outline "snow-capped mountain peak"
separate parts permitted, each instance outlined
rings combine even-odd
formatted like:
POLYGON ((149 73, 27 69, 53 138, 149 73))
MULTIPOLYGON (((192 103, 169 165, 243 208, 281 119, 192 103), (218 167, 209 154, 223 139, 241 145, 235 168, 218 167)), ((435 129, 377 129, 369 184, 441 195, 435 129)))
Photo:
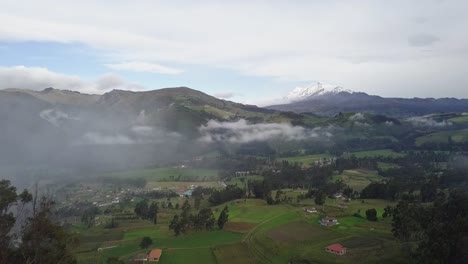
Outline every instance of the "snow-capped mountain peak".
POLYGON ((299 101, 307 98, 313 96, 317 96, 329 94, 337 94, 343 92, 352 93, 352 91, 339 86, 329 84, 320 82, 319 82, 303 87, 297 87, 290 92, 287 96, 286 99, 290 101, 299 101))

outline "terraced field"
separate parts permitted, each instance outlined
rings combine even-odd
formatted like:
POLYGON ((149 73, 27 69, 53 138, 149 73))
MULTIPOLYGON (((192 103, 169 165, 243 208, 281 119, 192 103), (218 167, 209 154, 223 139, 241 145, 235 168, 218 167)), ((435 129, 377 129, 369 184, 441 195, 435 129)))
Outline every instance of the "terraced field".
POLYGON ((378 175, 377 171, 367 170, 359 169, 361 170, 346 170, 341 174, 337 174, 333 176, 332 181, 341 180, 355 190, 360 191, 372 182, 377 182, 382 180, 382 177, 378 175))

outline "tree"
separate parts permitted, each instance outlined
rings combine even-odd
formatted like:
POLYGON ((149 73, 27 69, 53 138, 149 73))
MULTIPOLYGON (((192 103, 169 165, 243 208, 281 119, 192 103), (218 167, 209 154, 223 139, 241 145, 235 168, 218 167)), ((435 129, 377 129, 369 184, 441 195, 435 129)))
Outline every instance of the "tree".
POLYGON ((153 242, 151 238, 149 237, 144 237, 141 242, 140 244, 140 248, 144 249, 149 247, 153 242))
POLYGON ((143 200, 142 200, 135 205, 135 207, 134 211, 136 215, 143 219, 147 219, 148 213, 148 201, 149 200, 145 199, 143 200))
POLYGON ((46 264, 59 263, 67 264, 76 263, 75 259, 71 253, 71 248, 77 245, 77 241, 74 237, 69 235, 62 227, 51 220, 51 214, 54 204, 52 200, 45 196, 37 198, 37 188, 34 197, 26 190, 17 196, 15 187, 10 185, 10 181, 0 179, 0 263, 42 263, 46 264), (32 215, 26 218, 19 235, 21 239, 21 243, 17 248, 10 247, 12 238, 9 234, 11 229, 17 220, 14 215, 10 212, 10 208, 15 205, 18 209, 17 217, 24 217, 22 209, 30 201, 34 201, 32 204, 32 215))
POLYGON ((281 202, 281 197, 283 194, 283 192, 281 190, 277 190, 275 197, 275 203, 278 204, 281 202))
MULTIPOLYGON (((319 190, 321 191, 316 192, 314 202, 318 205, 322 205, 322 208, 326 200, 326 195, 323 191, 319 190)), ((323 211, 323 208, 322 209, 323 211)))
POLYGON ((39 205, 34 216, 29 218, 28 219, 25 226, 22 231, 22 242, 18 250, 24 261, 12 263, 42 263, 46 264, 59 263, 77 263, 71 251, 72 248, 76 246, 77 240, 72 236, 66 233, 64 229, 59 225, 53 222, 50 218, 54 203, 53 201, 46 197, 41 197, 39 200, 39 205))
POLYGON ((185 200, 181 208, 183 212, 184 211, 186 212, 190 211, 191 207, 191 206, 188 200, 185 200))
POLYGON ((157 224, 158 215, 159 207, 157 202, 152 202, 148 209, 147 218, 153 221, 153 224, 157 224))
POLYGON ((11 229, 15 225, 16 220, 13 214, 10 210, 11 206, 15 205, 19 200, 23 206, 32 200, 32 195, 25 190, 18 196, 16 192, 16 187, 12 186, 9 180, 1 180, 0 183, 0 263, 8 263, 7 258, 10 253, 9 243, 11 238, 9 234, 11 229))
POLYGON ((346 186, 343 190, 343 192, 342 192, 344 196, 348 198, 352 198, 354 190, 349 186, 346 186))
POLYGON ((437 184, 436 180, 432 179, 430 181, 422 185, 421 188, 420 193, 422 202, 432 202, 436 198, 437 192, 437 184))
POLYGON ((175 236, 178 236, 181 232, 181 224, 179 220, 179 216, 175 214, 169 225, 169 229, 174 230, 175 236))
POLYGON ((194 204, 194 208, 198 210, 200 206, 201 202, 201 199, 203 199, 199 197, 195 197, 194 204))
POLYGON ((431 206, 424 206, 414 201, 402 200, 397 205, 393 216, 392 231, 395 237, 403 241, 408 241, 417 243, 417 248, 411 255, 417 263, 440 263, 455 264, 468 263, 468 253, 466 250, 466 235, 468 231, 468 192, 462 189, 460 190, 451 190, 447 198, 444 194, 438 195, 431 206))
POLYGON ((367 220, 372 221, 376 221, 378 220, 377 216, 377 212, 375 208, 371 208, 373 209, 369 209, 365 211, 367 220))
POLYGON ((90 206, 84 211, 81 218, 81 222, 87 227, 89 228, 93 226, 95 221, 96 214, 99 213, 99 209, 95 206, 90 206))
POLYGON ((394 209, 390 206, 386 206, 384 209, 384 213, 382 215, 383 218, 391 217, 393 215, 393 211, 394 209))
POLYGON ((229 215, 228 214, 229 211, 227 206, 226 205, 220 214, 217 221, 217 224, 220 229, 223 229, 225 224, 228 222, 229 215))

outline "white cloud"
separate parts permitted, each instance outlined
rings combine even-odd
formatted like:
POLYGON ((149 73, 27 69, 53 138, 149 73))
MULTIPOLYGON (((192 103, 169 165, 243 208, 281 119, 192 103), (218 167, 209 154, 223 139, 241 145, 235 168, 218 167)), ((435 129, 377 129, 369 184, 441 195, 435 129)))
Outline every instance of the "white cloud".
POLYGON ((183 71, 178 69, 161 65, 160 64, 143 62, 133 61, 135 62, 125 62, 114 64, 106 64, 107 67, 114 70, 122 70, 138 72, 145 72, 163 74, 179 74, 183 72, 183 71))
POLYGON ((364 120, 365 118, 363 113, 357 113, 349 117, 349 120, 353 121, 364 120))
POLYGON ((428 117, 422 116, 418 117, 412 117, 407 119, 408 122, 415 126, 428 127, 444 127, 453 125, 453 123, 446 120, 444 120, 438 121, 428 117))
POLYGON ((83 138, 77 145, 124 145, 135 144, 135 141, 127 136, 121 134, 109 135, 101 133, 95 132, 89 132, 84 135, 83 138))
POLYGON ((39 115, 41 118, 47 121, 56 127, 60 127, 62 123, 63 122, 69 120, 78 120, 79 118, 69 116, 68 114, 56 109, 47 109, 40 112, 39 115))
POLYGON ((86 93, 103 93, 113 89, 134 90, 142 90, 145 88, 140 85, 127 82, 120 77, 114 74, 106 74, 101 76, 95 80, 84 80, 77 76, 63 74, 51 71, 46 68, 37 67, 13 66, 11 67, 0 67, 0 89, 15 88, 35 90, 41 90, 45 88, 52 87, 58 89, 74 90, 86 93))
POLYGON ((283 123, 265 123, 253 124, 249 123, 245 120, 242 119, 234 122, 220 122, 213 120, 208 121, 206 125, 199 127, 199 129, 201 136, 199 140, 207 143, 218 142, 241 143, 247 143, 255 141, 266 141, 276 139, 291 141, 318 138, 327 139, 333 135, 330 132, 331 128, 319 128, 309 129, 299 126, 292 126, 291 124, 283 123))
MULTIPOLYGON (((321 80, 338 83, 348 89, 390 96, 468 96, 468 79, 464 70, 468 67, 468 37, 465 33, 468 24, 467 1, 302 1, 298 3, 259 1, 240 1, 226 2, 209 1, 183 2, 141 1, 136 2, 114 1, 111 5, 98 1, 26 1, 17 0, 2 2, 0 13, 0 41, 48 41, 66 43, 81 43, 96 49, 107 61, 152 62, 163 62, 173 65, 199 65, 231 69, 246 75, 259 76, 282 80, 301 81, 321 80)), ((127 65, 125 69, 154 69, 154 67, 131 67, 127 65)))

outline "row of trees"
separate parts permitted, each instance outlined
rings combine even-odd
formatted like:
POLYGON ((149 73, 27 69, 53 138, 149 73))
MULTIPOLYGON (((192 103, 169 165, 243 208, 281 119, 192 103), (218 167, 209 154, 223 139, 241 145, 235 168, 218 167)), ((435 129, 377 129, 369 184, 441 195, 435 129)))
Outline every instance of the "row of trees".
POLYGON ((157 224, 157 221, 159 209, 159 203, 155 202, 153 202, 149 204, 147 199, 144 199, 137 203, 134 210, 135 214, 142 219, 146 219, 151 221, 155 224, 157 224))
POLYGON ((225 189, 219 190, 213 190, 209 199, 207 200, 213 205, 217 205, 233 200, 243 198, 245 194, 245 191, 235 185, 228 185, 225 189))
POLYGON ((398 203, 396 207, 388 211, 393 215, 392 230, 393 234, 406 245, 409 255, 412 256, 417 263, 445 263, 455 264, 468 263, 468 252, 466 249, 468 245, 468 192, 464 189, 454 189, 449 192, 448 196, 443 192, 437 193, 436 198, 430 205, 421 203, 418 199, 410 195, 406 196, 398 203))
POLYGON ((169 229, 173 230, 176 236, 186 232, 191 229, 196 230, 200 230, 204 229, 208 230, 212 230, 216 224, 217 224, 220 229, 223 229, 226 222, 228 222, 229 215, 228 214, 228 207, 226 206, 221 212, 216 222, 216 220, 212 211, 210 208, 204 208, 198 211, 198 213, 194 214, 191 213, 191 205, 187 199, 181 207, 182 211, 179 215, 176 214, 170 222, 169 229))

